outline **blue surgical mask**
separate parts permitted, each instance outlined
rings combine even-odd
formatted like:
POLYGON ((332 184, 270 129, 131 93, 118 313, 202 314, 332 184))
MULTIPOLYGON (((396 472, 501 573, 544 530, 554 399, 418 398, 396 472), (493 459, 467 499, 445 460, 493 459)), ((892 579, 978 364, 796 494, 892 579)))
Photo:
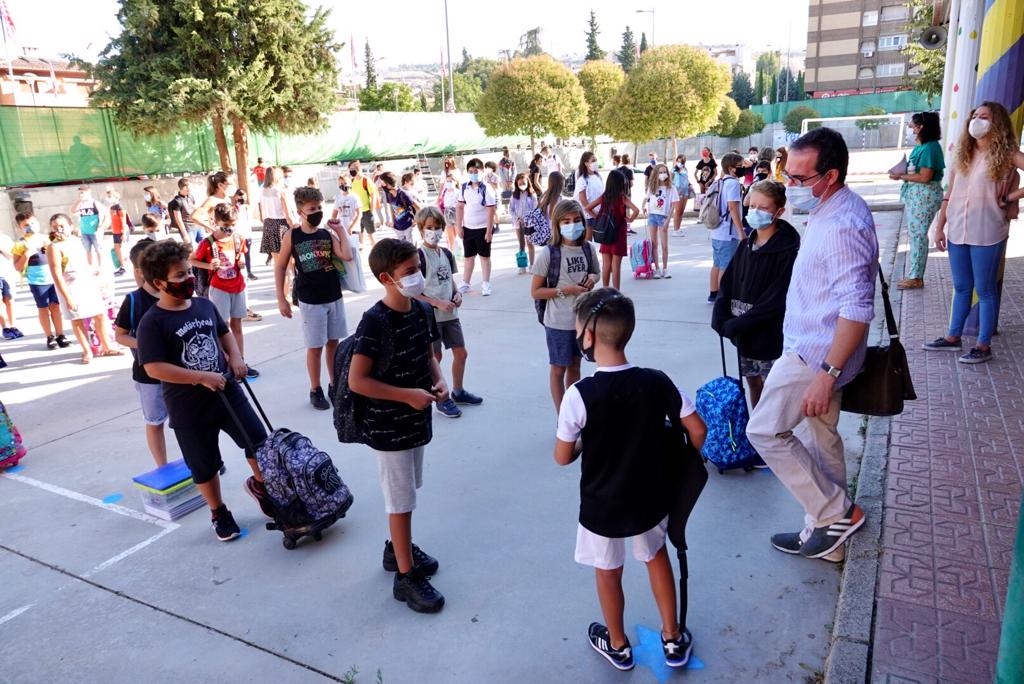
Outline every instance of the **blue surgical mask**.
POLYGON ((760 230, 768 227, 774 223, 776 219, 775 215, 762 209, 751 209, 748 214, 747 221, 752 228, 760 230))
POLYGON ((469 174, 469 181, 473 183, 475 183, 479 182, 480 178, 479 173, 473 173, 469 174))
POLYGON ((568 224, 564 224, 560 226, 560 234, 565 240, 575 241, 584 235, 584 226, 583 222, 578 221, 568 224))
POLYGON ((796 209, 810 211, 817 207, 821 202, 821 198, 814 195, 813 190, 824 178, 824 176, 811 186, 786 186, 786 195, 788 204, 796 209))

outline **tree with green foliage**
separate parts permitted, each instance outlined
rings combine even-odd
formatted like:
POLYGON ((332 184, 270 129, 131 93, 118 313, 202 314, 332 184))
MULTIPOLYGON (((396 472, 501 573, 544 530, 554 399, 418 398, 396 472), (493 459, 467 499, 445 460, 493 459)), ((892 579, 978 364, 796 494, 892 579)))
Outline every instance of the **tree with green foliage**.
POLYGON ((603 59, 587 61, 576 75, 584 93, 587 110, 587 116, 586 125, 582 128, 582 132, 591 138, 592 147, 596 148, 596 136, 606 132, 605 123, 601 116, 602 110, 606 102, 613 98, 620 88, 625 80, 625 75, 621 67, 603 59))
MULTIPOLYGON (((462 112, 472 112, 476 111, 479 99, 482 95, 483 91, 477 79, 462 73, 457 72, 452 75, 452 81, 454 85, 454 97, 456 110, 462 112)), ((446 104, 441 97, 442 83, 439 78, 433 83, 434 103, 433 111, 443 111, 446 104)), ((447 91, 449 84, 446 78, 443 85, 445 92, 445 97, 451 96, 447 91)))
POLYGON ((378 86, 378 80, 374 57, 368 38, 365 43, 364 55, 365 69, 365 88, 369 91, 376 91, 378 86))
POLYGON ((384 82, 376 90, 364 89, 359 92, 360 111, 391 111, 408 112, 419 111, 419 102, 409 85, 402 83, 384 82))
POLYGON ((467 50, 464 46, 462 49, 462 61, 456 70, 461 70, 466 68, 471 61, 471 57, 467 50))
POLYGON ((587 51, 585 59, 588 61, 601 60, 605 59, 607 53, 600 46, 597 39, 599 28, 596 18, 596 14, 592 8, 590 14, 586 36, 587 51))
POLYGON ((426 91, 421 90, 420 95, 420 111, 426 112, 430 111, 430 107, 426 95, 426 91))
POLYGON ((642 142, 664 137, 689 137, 710 129, 716 124, 723 99, 729 90, 731 81, 728 68, 711 58, 705 50, 684 45, 664 45, 650 49, 640 57, 620 90, 606 105, 602 113, 609 133, 618 138, 635 142, 642 142))
POLYGON ((801 134, 802 124, 805 119, 812 118, 820 118, 820 113, 812 108, 807 106, 802 105, 794 108, 787 113, 783 121, 785 131, 792 134, 801 134))
MULTIPOLYGON (((929 50, 920 45, 919 38, 921 31, 932 26, 934 3, 929 0, 910 0, 911 18, 909 25, 910 31, 910 41, 901 51, 908 57, 910 69, 905 78, 906 85, 932 98, 940 96, 943 88, 946 57, 946 49, 929 50)), ((950 40, 955 40, 956 36, 950 36, 950 40)))
MULTIPOLYGON (((874 130, 878 130, 885 121, 881 119, 859 119, 854 123, 861 131, 874 130)), ((884 115, 888 113, 883 107, 873 105, 866 108, 860 114, 863 116, 871 116, 884 115)))
POLYGON ((642 32, 641 36, 641 40, 639 46, 639 50, 640 54, 645 53, 648 49, 648 44, 645 32, 642 32))
POLYGON ((739 138, 751 136, 761 132, 766 125, 765 119, 760 114, 748 109, 740 111, 737 121, 728 137, 739 138))
POLYGON ((492 76, 487 89, 480 98, 475 117, 488 135, 530 135, 532 149, 536 137, 549 133, 562 138, 577 134, 587 121, 587 105, 583 89, 573 72, 547 54, 528 58, 519 58, 499 67, 492 76))
POLYGON ((541 44, 540 34, 542 30, 539 26, 527 31, 520 37, 520 56, 527 57, 538 56, 544 54, 541 44))
POLYGON ((780 97, 778 81, 778 75, 776 74, 771 76, 768 94, 770 103, 774 104, 778 102, 780 97))
POLYGON ((719 112, 717 121, 710 131, 716 135, 724 137, 730 137, 737 123, 740 114, 740 110, 735 101, 730 97, 726 96, 722 100, 721 108, 719 112))
POLYGON ((628 25, 622 35, 622 46, 617 54, 619 63, 626 74, 628 75, 636 63, 636 55, 637 47, 633 32, 628 25))
POLYGON ((729 95, 741 110, 749 108, 751 104, 754 104, 754 91, 750 81, 749 75, 742 71, 739 71, 733 75, 731 91, 729 95))
POLYGON ((121 31, 103 49, 96 64, 87 66, 90 76, 102 84, 90 95, 92 105, 111 108, 118 124, 138 136, 176 132, 183 123, 211 123, 223 170, 232 170, 224 125, 231 124, 239 187, 248 189, 248 134, 278 132, 297 134, 313 132, 326 127, 326 114, 335 110, 336 54, 340 48, 328 26, 328 12, 319 8, 310 15, 301 0, 196 0, 158 3, 151 0, 121 0, 117 16, 121 31))
POLYGON ((797 90, 798 96, 793 99, 797 101, 801 100, 806 99, 805 80, 805 75, 804 71, 799 71, 797 79, 797 90))
POLYGON ((779 72, 781 67, 781 53, 777 51, 763 52, 757 57, 755 68, 757 72, 765 74, 766 78, 770 78, 779 72))
POLYGON ((800 91, 798 80, 796 76, 789 67, 782 67, 779 73, 778 80, 778 101, 782 102, 789 101, 796 101, 804 99, 804 95, 800 91))
MULTIPOLYGON (((460 65, 456 70, 455 74, 462 74, 476 81, 481 91, 486 90, 492 73, 502 63, 497 60, 478 57, 472 58, 460 65)), ((459 111, 468 111, 459 107, 459 111)))

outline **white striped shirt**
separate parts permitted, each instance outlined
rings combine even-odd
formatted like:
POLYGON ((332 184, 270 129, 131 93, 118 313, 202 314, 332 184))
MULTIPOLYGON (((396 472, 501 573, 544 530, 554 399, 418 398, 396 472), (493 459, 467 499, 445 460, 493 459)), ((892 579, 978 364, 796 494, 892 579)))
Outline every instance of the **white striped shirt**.
MULTIPOLYGON (((868 324, 874 317, 875 282, 878 269, 878 242, 873 218, 865 200, 845 186, 810 213, 793 271, 787 298, 784 325, 784 351, 797 353, 814 371, 820 367, 832 346, 838 318, 868 324)), ((867 336, 844 366, 838 386, 844 385, 855 377, 863 365, 867 336)))

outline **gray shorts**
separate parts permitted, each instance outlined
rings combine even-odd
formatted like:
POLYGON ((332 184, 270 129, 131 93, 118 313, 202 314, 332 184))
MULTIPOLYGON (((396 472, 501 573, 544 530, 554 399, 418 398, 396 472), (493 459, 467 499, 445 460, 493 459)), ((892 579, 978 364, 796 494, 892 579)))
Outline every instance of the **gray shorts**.
POLYGON ((245 290, 238 293, 229 293, 218 289, 214 287, 210 287, 207 294, 207 298, 214 304, 223 319, 228 322, 233 318, 245 318, 247 314, 247 299, 245 290))
POLYGON ((147 425, 162 425, 169 419, 162 391, 162 385, 135 382, 135 387, 139 395, 144 421, 147 425))
POLYGON ((442 344, 445 349, 461 348, 465 348, 465 342, 460 320, 456 319, 448 321, 437 322, 438 330, 440 334, 440 338, 432 343, 432 347, 435 354, 440 353, 442 349, 442 344))
POLYGON ((339 340, 348 336, 343 297, 333 302, 322 304, 309 304, 299 301, 299 307, 302 315, 303 335, 306 348, 311 349, 324 347, 329 340, 339 340))
POLYGON ((383 494, 386 513, 391 514, 407 513, 413 511, 416 505, 416 490, 422 486, 423 459, 425 447, 420 447, 403 451, 376 451, 379 469, 379 479, 383 494))

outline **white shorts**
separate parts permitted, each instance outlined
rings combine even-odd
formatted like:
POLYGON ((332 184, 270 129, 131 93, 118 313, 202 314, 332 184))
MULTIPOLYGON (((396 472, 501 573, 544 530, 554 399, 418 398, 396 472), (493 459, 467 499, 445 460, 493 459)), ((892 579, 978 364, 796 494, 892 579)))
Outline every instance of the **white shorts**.
POLYGON ((329 340, 339 340, 347 336, 347 325, 343 297, 335 301, 323 304, 309 304, 300 301, 299 306, 301 312, 302 320, 304 343, 307 349, 323 348, 329 340))
MULTIPOLYGON (((605 570, 613 570, 622 567, 625 561, 625 542, 627 538, 610 538, 599 535, 587 529, 578 524, 575 558, 577 563, 605 570)), ((658 525, 644 533, 630 537, 632 541, 633 555, 636 560, 646 563, 652 560, 665 544, 668 521, 667 515, 658 525)))
POLYGON ((422 486, 423 457, 426 447, 419 447, 402 451, 376 451, 379 479, 384 499, 386 513, 391 514, 407 513, 413 511, 416 505, 416 490, 422 486))

